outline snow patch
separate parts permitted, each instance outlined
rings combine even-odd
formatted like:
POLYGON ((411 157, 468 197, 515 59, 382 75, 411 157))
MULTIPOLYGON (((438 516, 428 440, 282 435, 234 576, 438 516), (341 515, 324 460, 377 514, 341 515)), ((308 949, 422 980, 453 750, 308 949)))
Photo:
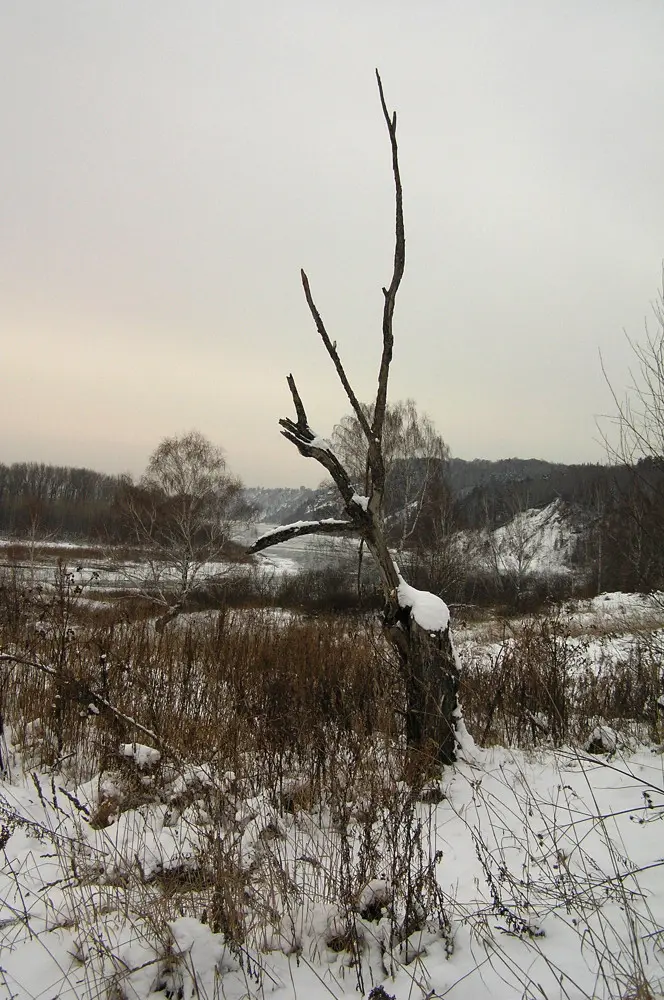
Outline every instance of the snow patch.
POLYGON ((153 766, 159 762, 161 758, 161 753, 157 750, 148 746, 137 743, 119 744, 119 756, 133 760, 139 768, 143 768, 153 766))
POLYGON ((422 628, 430 632, 442 632, 448 627, 450 615, 448 607, 442 599, 432 593, 419 590, 407 584, 400 576, 397 592, 397 597, 400 608, 410 609, 411 618, 422 628))
POLYGON ((366 512, 368 508, 369 498, 365 496, 354 493, 351 499, 353 503, 360 507, 362 510, 366 512))

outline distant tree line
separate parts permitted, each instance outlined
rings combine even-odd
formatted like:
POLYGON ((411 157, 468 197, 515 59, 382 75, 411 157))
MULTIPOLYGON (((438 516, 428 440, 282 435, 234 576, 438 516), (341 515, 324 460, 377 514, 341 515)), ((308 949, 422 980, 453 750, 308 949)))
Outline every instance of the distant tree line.
POLYGON ((60 537, 90 539, 113 533, 115 529, 114 502, 124 478, 100 473, 89 469, 50 465, 42 463, 15 463, 10 465, 0 464, 0 533, 11 536, 44 535, 56 534, 60 537))
MULTIPOLYGON (((450 600, 493 600, 496 596, 495 580, 470 578, 450 540, 458 530, 490 532, 512 521, 520 511, 544 507, 556 500, 564 501, 576 536, 575 562, 589 592, 662 590, 664 586, 664 461, 654 456, 616 465, 564 465, 533 460, 469 461, 443 456, 439 457, 398 457, 387 470, 385 511, 390 544, 407 551, 418 567, 418 582, 447 595, 450 600)), ((129 476, 113 476, 86 469, 35 463, 0 464, 0 534, 13 537, 54 538, 124 542, 137 541, 125 515, 128 490, 135 489, 129 476)), ((308 505, 314 504, 319 517, 336 516, 336 504, 331 490, 307 491, 308 505)), ((304 505, 297 517, 311 516, 304 505)))

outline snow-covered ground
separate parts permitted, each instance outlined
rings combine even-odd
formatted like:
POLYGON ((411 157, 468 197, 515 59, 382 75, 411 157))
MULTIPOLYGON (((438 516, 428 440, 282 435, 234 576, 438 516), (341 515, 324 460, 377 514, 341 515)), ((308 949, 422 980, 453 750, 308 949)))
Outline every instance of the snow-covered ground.
POLYGON ((487 618, 474 623, 455 622, 455 645, 463 663, 472 660, 487 663, 495 659, 512 644, 522 631, 538 620, 548 619, 555 622, 556 633, 567 645, 572 654, 568 662, 579 670, 588 669, 610 671, 618 663, 627 663, 629 659, 647 650, 652 659, 662 661, 664 657, 664 593, 643 594, 604 593, 594 598, 569 601, 548 609, 538 616, 514 617, 507 619, 487 618))
MULTIPOLYGON (((440 785, 441 802, 415 804, 410 827, 418 832, 416 847, 398 832, 398 816, 393 817, 394 842, 384 844, 385 868, 352 885, 343 907, 335 883, 343 871, 361 871, 361 803, 355 802, 357 837, 347 869, 342 866, 343 842, 326 810, 317 805, 289 812, 275 808, 269 789, 243 799, 230 777, 212 778, 205 770, 162 773, 160 781, 173 797, 187 787, 198 790, 181 812, 165 803, 146 803, 118 814, 111 826, 93 830, 88 820, 101 792, 114 791, 111 778, 74 786, 59 774, 23 776, 16 761, 1 786, 3 866, 0 876, 0 997, 224 997, 343 998, 363 995, 381 983, 389 997, 405 998, 611 998, 662 995, 664 971, 664 769, 661 753, 639 747, 630 752, 594 758, 574 751, 529 754, 501 749, 477 750, 472 758, 444 771, 440 785), (254 925, 241 946, 209 927, 196 879, 200 847, 216 835, 200 803, 213 781, 227 801, 226 824, 216 831, 220 842, 234 829, 232 857, 254 925), (413 897, 409 912, 402 886, 394 893, 390 867, 403 862, 410 849, 413 897), (191 872, 191 887, 173 907, 166 888, 169 872, 175 882, 191 872), (651 984, 651 994, 633 992, 643 980, 651 984)), ((133 756, 138 773, 149 778, 155 757, 139 746, 133 756)))
MULTIPOLYGON (((664 757, 661 749, 621 740, 613 752, 594 755, 574 747, 533 751, 465 746, 462 760, 415 794, 389 765, 385 746, 376 744, 373 800, 362 787, 348 787, 340 820, 338 799, 301 796, 297 774, 274 788, 260 769, 244 775, 221 771, 208 761, 185 765, 143 744, 118 744, 115 763, 102 773, 90 773, 90 762, 65 760, 51 772, 36 770, 33 746, 42 736, 37 720, 20 739, 8 731, 1 755, 7 766, 0 783, 0 1000, 64 998, 298 998, 391 997, 402 1000, 442 997, 540 1000, 646 1000, 664 992, 664 757)), ((612 594, 574 604, 560 611, 588 666, 601 646, 604 665, 663 621, 659 598, 612 594)), ((457 630, 461 658, 489 654, 501 640, 494 622, 457 630)))

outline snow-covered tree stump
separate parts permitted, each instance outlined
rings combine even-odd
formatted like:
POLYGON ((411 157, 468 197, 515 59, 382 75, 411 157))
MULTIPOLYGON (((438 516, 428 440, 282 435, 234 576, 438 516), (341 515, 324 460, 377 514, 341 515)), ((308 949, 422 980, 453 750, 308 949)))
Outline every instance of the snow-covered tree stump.
POLYGON ((406 734, 408 745, 425 753, 438 763, 446 765, 455 761, 457 740, 456 730, 459 711, 457 692, 459 671, 450 633, 448 608, 441 599, 430 593, 416 590, 401 579, 396 593, 397 608, 387 610, 385 623, 391 640, 399 653, 406 680, 406 734))

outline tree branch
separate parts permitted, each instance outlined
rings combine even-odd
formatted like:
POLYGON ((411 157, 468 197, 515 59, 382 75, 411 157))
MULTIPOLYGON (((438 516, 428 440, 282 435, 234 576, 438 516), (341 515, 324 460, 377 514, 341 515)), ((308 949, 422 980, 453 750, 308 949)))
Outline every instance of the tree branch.
POLYGON ((334 365, 340 380, 369 444, 371 444, 372 436, 372 430, 363 409, 354 392, 347 377, 336 347, 336 343, 331 342, 322 319, 313 299, 307 275, 301 268, 301 278, 306 300, 315 323, 318 332, 334 365))
POLYGON ((177 763, 179 755, 156 733, 116 708, 106 699, 88 687, 85 683, 63 671, 59 671, 52 667, 39 661, 18 654, 6 653, 0 653, 0 664, 11 662, 34 668, 50 676, 61 685, 66 687, 68 694, 81 705, 87 705, 91 703, 103 709, 120 721, 133 727, 153 741, 177 763))
POLYGON ((315 434, 309 425, 304 406, 298 392, 293 376, 289 375, 287 381, 292 395, 297 417, 297 423, 285 417, 279 420, 283 436, 294 444, 303 456, 314 458, 328 471, 340 492, 351 520, 361 529, 365 522, 368 524, 365 511, 354 502, 353 498, 356 494, 347 472, 328 443, 324 441, 315 434))
POLYGON ((304 434, 308 429, 308 422, 305 410, 298 392, 294 378, 291 372, 287 377, 287 383, 291 392, 297 416, 297 427, 304 434))
POLYGON ((317 534, 340 535, 357 533, 359 529, 355 522, 332 519, 327 519, 319 521, 301 521, 275 529, 261 536, 247 549, 248 553, 253 554, 278 543, 306 535, 317 534))
POLYGON ((398 150, 396 132, 396 112, 390 115, 386 103, 381 79, 377 69, 376 74, 382 110, 389 134, 392 153, 392 164, 395 188, 395 205, 396 209, 394 267, 389 289, 383 289, 384 296, 383 325, 383 350, 380 365, 375 409, 373 421, 372 436, 381 442, 386 407, 389 372, 393 349, 393 316, 397 292, 402 279, 405 267, 405 235, 403 213, 403 199, 398 157, 398 150))

